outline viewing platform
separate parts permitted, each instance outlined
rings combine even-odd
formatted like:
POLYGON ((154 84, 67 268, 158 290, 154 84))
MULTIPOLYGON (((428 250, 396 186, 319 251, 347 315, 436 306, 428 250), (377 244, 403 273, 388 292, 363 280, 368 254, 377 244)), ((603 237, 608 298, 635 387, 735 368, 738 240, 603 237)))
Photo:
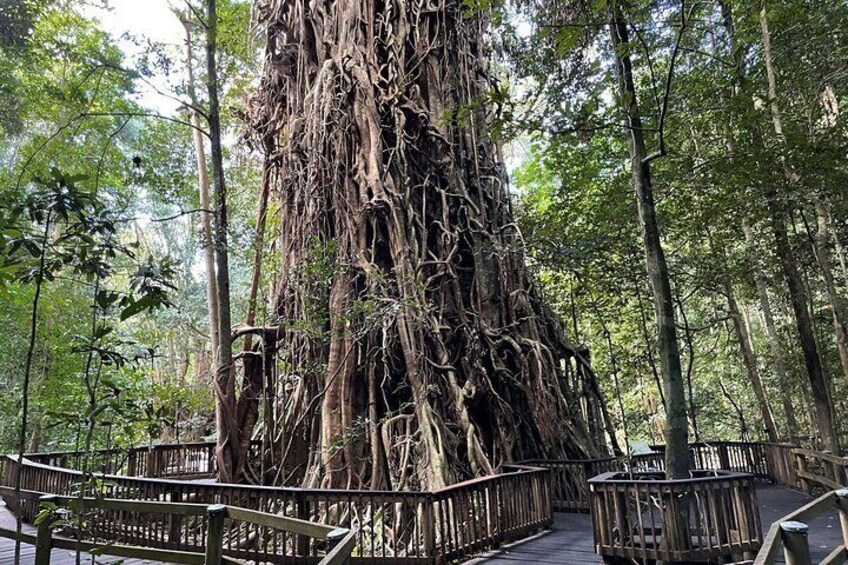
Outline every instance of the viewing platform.
MULTIPOLYGON (((123 560, 126 565, 145 563, 249 563, 254 561, 332 565, 344 563, 387 564, 468 562, 478 565, 513 565, 519 563, 602 563, 601 550, 610 562, 632 558, 651 561, 661 551, 678 551, 680 556, 722 552, 738 563, 783 563, 783 544, 795 551, 799 540, 808 546, 812 562, 841 563, 848 559, 848 493, 829 490, 848 483, 848 460, 783 444, 721 442, 692 445, 693 479, 666 485, 654 469, 662 467, 662 453, 587 461, 531 461, 498 469, 499 473, 428 492, 360 491, 309 489, 220 484, 205 479, 215 475, 214 446, 205 443, 94 453, 103 496, 85 500, 86 521, 84 547, 101 547, 103 564, 123 560), (789 519, 809 522, 809 534, 802 539, 781 530, 779 524, 789 519), (663 524, 665 516, 676 516, 670 529, 663 524)), ((8 505, 0 510, 0 563, 12 563, 15 511, 24 518, 24 563, 36 563, 34 546, 40 534, 32 524, 46 493, 57 507, 74 508, 81 453, 29 454, 21 466, 14 456, 2 458, 1 491, 8 505), (18 472, 22 481, 21 504, 15 502, 13 486, 18 472)), ((54 548, 50 565, 72 563, 75 527, 70 523, 46 536, 54 548)), ((678 562, 719 562, 713 559, 682 559, 678 562)))

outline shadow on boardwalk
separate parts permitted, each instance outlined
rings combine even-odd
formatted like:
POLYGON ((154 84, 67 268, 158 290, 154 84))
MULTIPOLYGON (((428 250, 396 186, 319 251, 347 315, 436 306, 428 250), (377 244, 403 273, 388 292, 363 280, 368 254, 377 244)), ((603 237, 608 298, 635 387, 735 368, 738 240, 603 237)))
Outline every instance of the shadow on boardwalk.
MULTIPOLYGON (((556 513, 552 530, 535 538, 508 547, 488 557, 470 560, 467 565, 513 565, 520 564, 561 565, 584 565, 601 563, 600 558, 594 552, 591 521, 589 514, 574 514, 556 513)), ((811 498, 802 493, 773 485, 760 484, 757 489, 758 500, 764 536, 772 523, 809 502, 811 498)), ((809 540, 813 563, 819 562, 835 547, 842 543, 840 525, 836 512, 830 512, 811 524, 809 540)))

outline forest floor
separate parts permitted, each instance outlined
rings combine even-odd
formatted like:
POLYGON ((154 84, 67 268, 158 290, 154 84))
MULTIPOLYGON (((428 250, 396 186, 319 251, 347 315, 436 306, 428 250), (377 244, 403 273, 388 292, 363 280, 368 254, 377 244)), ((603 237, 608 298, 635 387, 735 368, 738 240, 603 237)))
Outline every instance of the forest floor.
MULTIPOLYGON (((527 564, 550 565, 584 565, 601 563, 599 556, 594 553, 591 519, 588 514, 557 513, 551 531, 528 540, 514 544, 490 555, 469 561, 464 565, 508 565, 527 564)), ((811 498, 799 492, 768 484, 760 484, 756 487, 764 536, 772 523, 809 502, 811 498)), ((818 563, 834 548, 842 543, 841 531, 838 517, 834 510, 811 523, 809 539, 813 563, 818 563)), ((782 553, 777 563, 783 563, 782 553)))

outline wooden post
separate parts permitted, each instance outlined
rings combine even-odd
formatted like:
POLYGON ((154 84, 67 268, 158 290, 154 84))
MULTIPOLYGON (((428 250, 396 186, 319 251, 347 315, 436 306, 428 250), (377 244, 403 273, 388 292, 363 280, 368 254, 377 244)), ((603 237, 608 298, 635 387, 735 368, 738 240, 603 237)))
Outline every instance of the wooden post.
POLYGON ((781 535, 784 548, 785 565, 812 565, 808 539, 808 527, 805 523, 794 521, 788 521, 780 523, 781 535))
POLYGON ((149 446, 146 459, 147 463, 146 468, 146 473, 142 476, 149 478, 154 478, 158 476, 155 472, 155 459, 155 452, 152 447, 149 446))
POLYGON ((209 505, 207 509, 208 520, 205 561, 205 565, 221 565, 223 554, 223 542, 224 520, 226 516, 226 506, 221 504, 209 505))
MULTIPOLYGON (((750 513, 759 511, 755 508, 750 508, 752 500, 749 488, 746 486, 739 485, 732 487, 733 504, 735 511, 735 515, 736 527, 739 533, 739 537, 742 542, 747 541, 751 539, 751 535, 750 526, 748 518, 750 513)), ((753 561, 757 553, 748 551, 743 554, 744 559, 753 561)), ((757 538, 759 538, 760 532, 757 532, 757 538)))
POLYGON ((718 449, 719 461, 720 469, 725 470, 731 470, 731 466, 730 461, 728 448, 727 444, 722 443, 718 444, 718 449))
POLYGON ((839 482, 843 485, 848 487, 848 456, 844 456, 842 459, 842 464, 840 468, 841 469, 839 482))
MULTIPOLYGON (((168 539, 170 543, 179 544, 182 532, 182 516, 175 514, 171 514, 169 517, 169 530, 168 539)), ((181 492, 170 492, 170 501, 177 504, 181 502, 181 492)))
POLYGON ((436 544, 434 512, 434 501, 431 493, 427 493, 424 498, 421 519, 422 525, 424 550, 427 558, 435 562, 436 544))
POLYGON ((806 473, 807 469, 806 460, 806 456, 802 453, 796 451, 795 457, 797 473, 802 491, 809 495, 811 494, 811 486, 810 481, 805 477, 800 476, 806 473))
POLYGON ((128 451, 127 462, 127 475, 132 477, 137 476, 137 451, 135 448, 128 451))
POLYGON ((329 553, 333 549, 346 537, 349 532, 349 530, 345 528, 336 528, 328 533, 326 537, 329 546, 327 552, 329 553))
MULTIPOLYGON (((301 557, 309 555, 309 538, 301 534, 297 534, 296 555, 301 557)), ((296 510, 297 518, 303 520, 309 520, 307 503, 302 496, 297 496, 295 504, 296 504, 296 510)))
MULTIPOLYGON (((38 525, 35 552, 35 558, 34 565, 50 565, 52 546, 52 531, 50 527, 51 523, 51 519, 44 519, 38 525)), ((56 503, 58 499, 57 495, 50 494, 41 496, 39 500, 41 504, 50 503, 56 503)))
POLYGON ((843 489, 835 491, 836 499, 836 503, 840 521, 843 540, 843 545, 848 551, 848 489, 843 489))

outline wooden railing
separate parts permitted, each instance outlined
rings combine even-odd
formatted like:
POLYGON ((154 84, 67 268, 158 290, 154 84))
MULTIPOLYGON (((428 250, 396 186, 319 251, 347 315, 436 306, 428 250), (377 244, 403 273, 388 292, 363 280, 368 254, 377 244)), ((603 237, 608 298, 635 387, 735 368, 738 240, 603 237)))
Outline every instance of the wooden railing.
POLYGON ((811 494, 818 487, 826 489, 840 489, 848 486, 848 457, 841 457, 825 452, 820 452, 806 449, 796 448, 791 450, 795 460, 795 466, 800 486, 807 494, 811 494))
POLYGON ((551 503, 550 474, 548 470, 534 467, 517 465, 504 467, 501 474, 475 479, 437 490, 432 495, 431 501, 435 527, 434 538, 436 553, 443 561, 448 562, 500 547, 504 543, 524 538, 551 526, 553 518, 551 503))
MULTIPOLYGON (((339 565, 349 562, 356 541, 356 531, 222 504, 207 505, 187 503, 70 497, 39 493, 28 490, 17 493, 12 488, 0 487, 0 494, 7 499, 26 501, 30 504, 38 504, 43 511, 39 517, 37 535, 27 534, 18 535, 14 530, 0 529, 0 535, 35 545, 35 565, 49 565, 52 548, 86 551, 104 551, 114 556, 157 560, 172 563, 210 565, 239 562, 231 559, 232 548, 225 548, 225 541, 237 540, 238 544, 256 544, 248 537, 253 528, 261 528, 267 539, 280 539, 280 534, 289 534, 291 538, 310 538, 323 549, 319 565, 339 565), (148 539, 138 540, 149 532, 152 524, 166 525, 167 529, 159 532, 158 547, 151 547, 148 539), (54 528, 59 533, 71 533, 73 537, 54 535, 54 528), (69 508, 74 509, 70 517, 60 511, 69 508)), ((263 555, 262 560, 280 561, 274 555, 263 555)))
POLYGON ((727 471, 694 471, 691 479, 665 480, 663 473, 639 472, 607 472, 589 480, 592 521, 596 551, 604 557, 672 562, 723 562, 727 559, 751 559, 761 546, 761 527, 753 475, 727 471))
MULTIPOLYGON (((355 531, 355 554, 359 563, 438 563, 468 557, 551 526, 553 511, 589 511, 591 507, 589 478, 605 473, 625 472, 629 478, 644 472, 664 470, 663 446, 654 446, 655 453, 630 457, 589 460, 535 460, 504 468, 496 475, 476 479, 431 492, 406 491, 332 490, 264 487, 180 481, 215 476, 217 470, 213 443, 194 443, 115 451, 97 451, 90 455, 89 468, 101 471, 102 496, 110 499, 207 505, 224 504, 270 514, 288 516, 302 520, 333 523, 355 531)), ((690 445, 691 469, 703 471, 730 470, 797 489, 833 488, 846 478, 846 459, 789 445, 758 442, 709 442, 690 445)), ((0 458, 0 478, 6 486, 14 485, 14 474, 22 469, 23 489, 72 497, 82 479, 79 469, 84 455, 78 451, 29 454, 21 466, 13 457, 0 458)), ((314 564, 326 546, 319 540, 284 532, 271 532, 257 524, 239 524, 238 536, 233 532, 231 519, 223 543, 224 555, 247 559, 293 559, 314 564)), ((190 548, 197 543, 197 527, 190 518, 150 519, 143 527, 115 528, 122 516, 101 509, 96 515, 103 539, 155 548, 190 548)), ((39 510, 36 501, 7 502, 30 523, 39 510)), ((644 494, 634 487, 633 504, 644 494)), ((741 539, 735 530, 728 539, 741 539)))
MULTIPOLYGON (((784 444, 736 442, 693 443, 690 447, 690 467, 695 470, 726 470, 751 474, 758 478, 765 479, 777 484, 794 488, 798 487, 798 478, 795 468, 794 446, 784 444)), ((554 511, 573 512, 586 512, 590 511, 588 479, 597 475, 612 471, 664 471, 663 446, 652 446, 656 453, 628 457, 585 460, 530 460, 522 463, 549 469, 551 473, 552 503, 554 511)))
POLYGON ((809 523, 824 514, 834 510, 838 513, 842 535, 842 544, 833 549, 820 564, 825 565, 845 563, 848 559, 848 508, 848 488, 829 492, 771 525, 761 550, 754 561, 754 565, 773 565, 777 562, 782 548, 784 560, 787 565, 807 565, 812 563, 808 539, 809 523))
MULTIPOLYGON (((217 472, 217 461, 215 457, 215 444, 207 442, 156 445, 148 447, 137 447, 126 449, 106 449, 92 450, 88 455, 88 466, 91 471, 108 474, 117 474, 133 477, 162 478, 191 478, 214 477, 217 472)), ((56 451, 50 452, 27 454, 26 458, 35 463, 75 470, 82 470, 83 461, 86 456, 84 451, 56 451)))
MULTIPOLYGON (((275 515, 289 516, 302 520, 338 524, 355 532, 355 553, 358 562, 369 563, 439 563, 470 556, 531 534, 552 525, 549 470, 525 466, 503 467, 499 474, 472 480, 432 492, 310 489, 265 487, 98 474, 102 496, 109 499, 148 501, 170 504, 189 503, 203 505, 224 504, 275 515)), ((128 522, 119 512, 103 509, 91 518, 93 531, 104 539, 137 546, 194 551, 202 541, 202 528, 190 518, 152 518, 141 523, 128 522)), ((323 550, 323 545, 315 540, 285 532, 270 532, 261 525, 231 521, 224 537, 224 553, 231 557, 273 562, 296 558, 315 559, 323 550)), ((82 479, 80 472, 25 460, 21 466, 13 455, 4 458, 4 485, 11 487, 20 471, 23 490, 73 497, 82 479)), ((32 522, 39 509, 36 501, 11 499, 6 503, 27 522, 32 522)))

